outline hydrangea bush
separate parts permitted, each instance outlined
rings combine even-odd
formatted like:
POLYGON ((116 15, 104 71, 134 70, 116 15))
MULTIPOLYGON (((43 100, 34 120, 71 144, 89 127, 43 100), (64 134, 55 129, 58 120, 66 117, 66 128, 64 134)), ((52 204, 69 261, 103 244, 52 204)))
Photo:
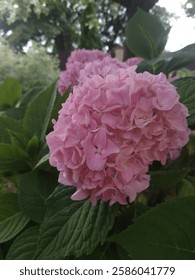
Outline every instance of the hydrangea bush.
POLYGON ((67 62, 65 71, 61 73, 58 82, 39 92, 23 93, 20 83, 13 79, 6 79, 0 86, 0 208, 0 258, 8 259, 194 259, 195 229, 194 225, 195 201, 195 78, 187 76, 183 78, 170 79, 178 69, 187 65, 195 56, 195 43, 173 53, 163 53, 168 34, 157 18, 139 10, 128 23, 126 30, 127 45, 135 57, 122 62, 99 50, 74 50, 67 62))

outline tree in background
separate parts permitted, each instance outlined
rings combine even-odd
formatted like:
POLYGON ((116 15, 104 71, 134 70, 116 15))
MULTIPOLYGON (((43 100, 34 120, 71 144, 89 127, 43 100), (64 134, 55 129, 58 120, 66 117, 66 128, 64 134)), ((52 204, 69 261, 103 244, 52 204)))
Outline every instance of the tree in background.
POLYGON ((186 15, 190 17, 194 17, 195 15, 195 0, 187 0, 185 4, 184 3, 183 7, 186 13, 186 15))
POLYGON ((114 42, 115 38, 121 33, 124 17, 124 8, 118 4, 110 0, 104 1, 83 0, 75 1, 77 0, 66 1, 62 0, 58 1, 54 0, 44 1, 35 1, 11 0, 2 3, 0 10, 0 23, 2 36, 6 38, 6 39, 13 48, 22 52, 24 46, 31 40, 35 41, 39 44, 44 45, 48 51, 58 55, 60 62, 60 67, 62 70, 65 66, 65 62, 71 51, 76 47, 91 48, 102 48, 101 37, 103 37, 104 46, 109 50, 113 46, 109 42, 114 42), (104 30, 108 30, 108 24, 110 28, 109 31, 113 30, 111 33, 104 30), (101 28, 106 24, 105 28, 101 28))
MULTIPOLYGON (((3 1, 0 1, 0 17, 1 35, 8 41, 11 48, 17 51, 23 51, 23 47, 27 45, 30 40, 34 40, 38 44, 44 46, 48 52, 58 55, 60 62, 60 68, 62 71, 65 67, 65 63, 71 51, 76 48, 91 48, 103 49, 107 51, 111 51, 117 42, 123 45, 125 41, 124 36, 124 30, 127 22, 136 11, 138 7, 148 12, 159 0, 152 0, 146 1, 141 0, 137 1, 133 0, 129 1, 125 0, 102 0, 98 1, 90 0, 62 0, 58 1, 54 0, 33 0, 29 1, 23 0, 15 0, 3 1)), ((126 51, 125 58, 133 55, 126 51)), ((169 14, 165 13, 165 21, 167 21, 169 14)), ((163 13, 167 11, 163 10, 163 13)))

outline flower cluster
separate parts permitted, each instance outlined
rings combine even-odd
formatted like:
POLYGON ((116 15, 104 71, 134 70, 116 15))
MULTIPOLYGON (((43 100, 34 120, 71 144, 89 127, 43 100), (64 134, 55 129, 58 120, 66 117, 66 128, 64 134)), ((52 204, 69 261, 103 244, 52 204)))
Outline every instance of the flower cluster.
POLYGON ((107 76, 106 75, 114 73, 118 68, 126 68, 130 66, 137 65, 144 59, 137 57, 129 58, 126 62, 122 62, 101 51, 97 50, 92 50, 80 49, 72 52, 66 63, 66 70, 61 72, 60 77, 58 83, 58 92, 62 95, 70 85, 74 86, 84 82, 87 77, 91 77, 92 75, 97 74, 103 77, 107 76))
POLYGON ((47 137, 47 142, 50 149, 50 164, 59 170, 59 182, 65 185, 74 185, 77 189, 71 199, 80 200, 89 197, 94 205, 98 200, 109 201, 111 205, 116 202, 123 204, 134 201, 138 193, 148 188, 150 178, 147 173, 150 164, 156 160, 165 165, 167 158, 174 159, 179 155, 181 149, 188 141, 190 131, 187 126, 186 118, 188 114, 186 107, 180 103, 178 94, 174 86, 169 82, 164 74, 154 75, 147 72, 141 73, 135 73, 135 66, 122 69, 117 69, 113 74, 111 70, 106 76, 94 74, 84 82, 74 87, 72 92, 60 111, 58 120, 54 122, 54 129, 47 137))
POLYGON ((78 83, 81 84, 88 78, 90 78, 94 75, 98 75, 104 78, 105 77, 109 74, 113 74, 115 73, 117 69, 125 69, 129 67, 129 65, 124 62, 122 62, 115 58, 111 58, 109 55, 108 57, 106 57, 101 60, 97 60, 90 62, 86 63, 84 68, 79 72, 78 83))
POLYGON ((79 81, 79 76, 80 70, 81 70, 85 67, 86 63, 91 62, 97 60, 101 60, 105 58, 105 57, 109 57, 109 55, 99 50, 90 50, 80 49, 72 52, 66 63, 66 70, 61 72, 60 78, 58 84, 58 90, 61 95, 63 94, 70 85, 78 85, 79 81))

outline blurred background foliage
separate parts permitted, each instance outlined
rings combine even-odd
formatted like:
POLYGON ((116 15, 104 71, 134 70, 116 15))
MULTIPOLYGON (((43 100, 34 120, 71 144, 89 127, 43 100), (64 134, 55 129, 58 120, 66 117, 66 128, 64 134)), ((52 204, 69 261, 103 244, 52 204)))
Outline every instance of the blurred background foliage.
MULTIPOLYGON (((16 52, 24 52, 26 46, 32 45, 33 40, 39 45, 44 47, 48 53, 58 57, 60 61, 60 68, 62 71, 65 67, 65 63, 71 51, 76 48, 86 48, 91 49, 96 48, 111 52, 116 44, 124 45, 125 41, 124 34, 124 30, 127 22, 133 15, 139 7, 148 12, 149 10, 161 18, 165 26, 169 25, 170 18, 175 15, 168 13, 165 8, 155 5, 159 0, 150 0, 146 1, 140 0, 101 0, 97 1, 93 0, 37 0, 0 0, 0 34, 8 43, 11 49, 16 52)), ((130 57, 130 54, 125 55, 130 57)))
MULTIPOLYGON (((59 72, 58 68, 64 71, 66 61, 72 50, 76 48, 101 49, 112 54, 116 46, 124 46, 124 60, 134 55, 126 48, 125 39, 125 27, 128 21, 135 13, 138 7, 147 12, 150 12, 160 18, 165 28, 169 28, 171 19, 176 18, 175 14, 169 12, 164 8, 158 5, 158 0, 101 0, 97 1, 93 0, 26 0, 0 0, 0 33, 1 37, 0 46, 0 82, 9 77, 13 77, 19 80, 23 87, 24 91, 28 91, 28 88, 40 88, 44 85, 46 86, 57 78, 59 72)), ((195 0, 188 0, 183 7, 188 16, 193 16, 195 9, 195 0)))
POLYGON ((22 86, 23 92, 26 93, 30 90, 36 89, 38 91, 48 86, 58 77, 59 73, 59 66, 58 59, 54 56, 48 54, 43 47, 37 45, 37 43, 33 43, 31 48, 29 48, 28 52, 24 53, 20 52, 16 52, 8 46, 7 42, 1 40, 0 53, 0 83, 4 81, 6 78, 10 77, 14 78, 20 82, 22 86))

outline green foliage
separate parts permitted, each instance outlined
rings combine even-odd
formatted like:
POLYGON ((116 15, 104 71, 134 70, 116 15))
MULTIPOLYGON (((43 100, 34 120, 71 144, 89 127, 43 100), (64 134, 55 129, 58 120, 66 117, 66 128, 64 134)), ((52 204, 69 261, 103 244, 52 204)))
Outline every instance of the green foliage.
POLYGON ((136 259, 158 259, 175 260, 180 259, 184 260, 188 259, 194 260, 195 256, 195 249, 194 245, 195 241, 195 224, 194 220, 195 202, 195 197, 188 197, 163 204, 152 209, 145 214, 137 218, 136 222, 123 232, 109 239, 119 244, 126 250, 131 258, 136 259))
POLYGON ((28 104, 27 109, 24 116, 23 123, 25 129, 32 138, 35 135, 39 138, 41 142, 43 142, 45 138, 45 134, 49 123, 51 119, 51 115, 53 110, 54 103, 56 98, 56 83, 53 83, 50 87, 45 90, 41 92, 28 104), (47 108, 47 110, 44 109, 47 108))
POLYGON ((48 200, 47 205, 47 211, 43 222, 40 228, 40 234, 35 257, 39 259, 62 259, 68 256, 78 257, 92 252, 98 244, 104 242, 108 232, 112 227, 118 211, 117 204, 111 207, 107 203, 101 202, 94 207, 89 200, 76 202, 72 201, 70 197, 75 190, 71 187, 58 186, 48 200))
POLYGON ((33 259, 34 254, 36 250, 36 247, 38 239, 39 229, 37 226, 34 226, 27 229, 19 235, 17 237, 10 248, 6 257, 7 260, 28 260, 33 259))
POLYGON ((195 125, 195 78, 184 78, 175 81, 174 84, 177 88, 181 98, 181 102, 184 104, 185 104, 189 111, 189 115, 188 120, 189 126, 195 125))
POLYGON ((137 72, 139 72, 148 71, 154 74, 158 74, 158 73, 162 72, 168 75, 171 72, 179 69, 186 66, 190 63, 194 61, 195 53, 195 44, 191 44, 177 51, 173 52, 162 53, 159 57, 146 61, 141 62, 138 67, 137 72))
POLYGON ((56 182, 56 178, 49 173, 45 172, 39 172, 33 171, 35 172, 28 173, 23 175, 19 177, 19 190, 18 196, 19 194, 19 205, 22 210, 25 214, 27 216, 34 221, 38 223, 41 223, 44 217, 44 216, 46 209, 46 200, 48 196, 52 191, 54 187, 56 182), (36 209, 35 207, 36 204, 36 209))
POLYGON ((22 212, 18 205, 17 200, 17 194, 12 193, 9 193, 5 194, 0 194, 0 243, 2 243, 11 239, 19 233, 25 226, 28 222, 29 220, 22 212))
POLYGON ((0 86, 0 106, 5 105, 7 105, 11 107, 15 105, 20 99, 22 95, 22 89, 20 83, 16 80, 11 78, 7 78, 4 83, 3 82, 0 86))
POLYGON ((138 10, 128 23, 126 29, 126 40, 128 48, 133 52, 135 56, 139 56, 149 60, 155 58, 161 54, 166 44, 168 35, 171 28, 165 29, 156 17, 148 14, 140 9, 138 10))
POLYGON ((160 170, 161 171, 152 172, 151 175, 151 185, 149 191, 149 192, 153 192, 155 193, 163 190, 164 191, 171 188, 175 186, 188 174, 189 170, 190 169, 184 168, 177 168, 179 169, 160 170))
MULTIPOLYGON (((24 94, 30 91, 34 88, 38 91, 43 88, 48 86, 51 82, 55 81, 59 74, 59 68, 57 59, 56 59, 50 55, 48 55, 44 49, 39 47, 39 48, 35 46, 26 53, 16 53, 7 46, 9 45, 0 44, 0 62, 1 60, 0 69, 0 82, 4 82, 6 78, 11 77, 17 79, 21 83, 24 94)), ((9 83, 10 85, 14 83, 9 83)), ((16 85, 15 88, 16 91, 16 85)))

